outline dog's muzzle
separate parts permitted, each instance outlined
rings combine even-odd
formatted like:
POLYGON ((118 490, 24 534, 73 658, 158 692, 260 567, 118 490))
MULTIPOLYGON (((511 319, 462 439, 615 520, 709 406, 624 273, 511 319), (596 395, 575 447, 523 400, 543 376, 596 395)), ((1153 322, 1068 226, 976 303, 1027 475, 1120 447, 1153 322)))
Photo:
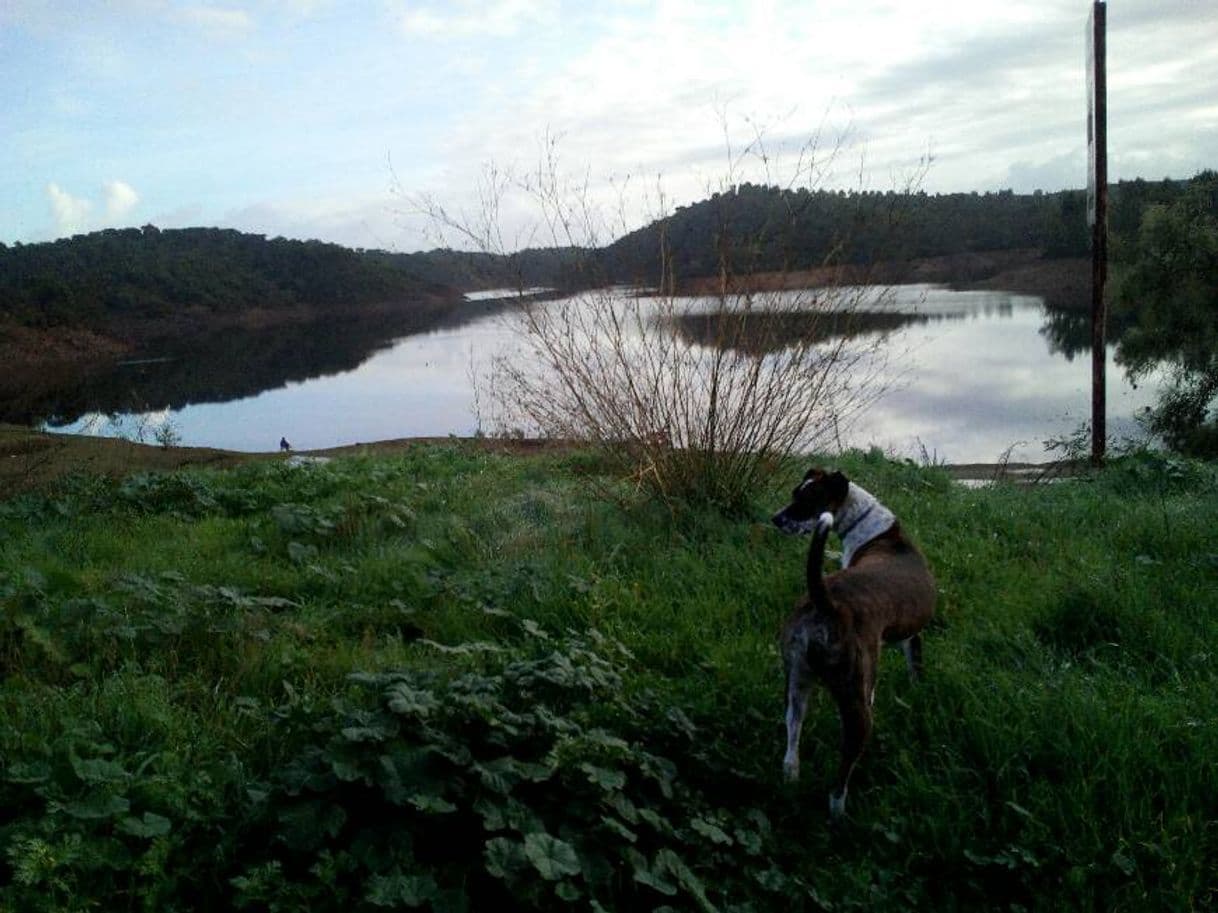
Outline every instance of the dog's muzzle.
POLYGON ((785 533, 799 535, 809 535, 820 529, 825 533, 832 528, 834 521, 833 514, 827 511, 823 512, 817 519, 797 520, 788 515, 789 508, 784 508, 771 518, 775 526, 785 533))
POLYGON ((785 509, 772 516, 772 522, 777 528, 785 533, 796 535, 809 535, 815 530, 815 523, 811 520, 797 520, 789 517, 785 509))

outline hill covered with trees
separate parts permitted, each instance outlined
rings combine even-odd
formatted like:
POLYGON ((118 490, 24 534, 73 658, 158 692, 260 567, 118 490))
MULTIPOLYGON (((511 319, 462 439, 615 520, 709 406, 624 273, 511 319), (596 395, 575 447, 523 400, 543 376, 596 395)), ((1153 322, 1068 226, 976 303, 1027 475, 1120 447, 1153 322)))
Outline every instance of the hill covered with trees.
MULTIPOLYGON (((1020 250, 1026 259, 1061 260, 1085 257, 1090 249, 1084 190, 1019 194, 1009 191, 945 194, 792 190, 746 183, 674 211, 597 249, 528 249, 509 254, 441 249, 411 254, 381 254, 387 261, 427 279, 460 288, 549 286, 563 290, 619 282, 643 287, 698 288, 698 280, 727 273, 740 277, 765 273, 814 271, 825 265, 868 266, 883 263, 887 279, 927 279, 926 260, 947 259, 929 272, 932 281, 976 281, 988 278, 986 271, 1005 268, 1013 262, 1009 256, 979 256, 1020 250)), ((1110 189, 1110 225, 1118 252, 1122 242, 1135 239, 1146 207, 1172 204, 1194 183, 1188 180, 1138 181, 1114 183, 1110 189)))
MULTIPOLYGON (((718 274, 721 268, 732 275, 813 270, 824 265, 911 264, 920 260, 999 251, 1026 250, 1048 259, 1084 257, 1090 249, 1084 190, 1023 194, 1011 192, 946 194, 788 190, 746 183, 687 207, 679 207, 670 217, 619 238, 603 252, 604 269, 617 280, 672 281, 678 287, 691 278, 718 274)), ((1110 228, 1117 239, 1135 237, 1146 206, 1171 203, 1185 193, 1191 181, 1133 181, 1111 185, 1110 228)))
MULTIPOLYGON (((408 329, 423 329, 453 313, 461 290, 546 287, 565 290, 615 283, 700 292, 699 279, 815 270, 825 265, 885 265, 884 281, 1002 281, 994 273, 1034 258, 1046 286, 1060 291, 1062 271, 1046 271, 1044 263, 1083 257, 1088 248, 1084 192, 952 194, 788 190, 746 183, 675 211, 598 249, 530 249, 508 254, 441 249, 416 253, 356 250, 318 241, 296 241, 212 228, 107 230, 46 243, 0 247, 0 348, 5 356, 72 357, 132 350, 155 340, 179 340, 231 326, 262 327, 315 318, 341 319, 390 313, 408 329)), ((1178 202, 1198 179, 1120 182, 1110 189, 1114 258, 1130 256, 1146 209, 1178 202)))
POLYGON ((123 337, 144 336, 153 325, 169 332, 176 324, 223 323, 257 312, 273 320, 275 313, 311 311, 334 318, 368 305, 395 301, 431 306, 457 298, 455 290, 413 274, 399 264, 321 241, 296 241, 212 228, 160 230, 150 225, 140 229, 107 230, 41 244, 0 246, 0 319, 21 326, 39 328, 74 326, 123 337))

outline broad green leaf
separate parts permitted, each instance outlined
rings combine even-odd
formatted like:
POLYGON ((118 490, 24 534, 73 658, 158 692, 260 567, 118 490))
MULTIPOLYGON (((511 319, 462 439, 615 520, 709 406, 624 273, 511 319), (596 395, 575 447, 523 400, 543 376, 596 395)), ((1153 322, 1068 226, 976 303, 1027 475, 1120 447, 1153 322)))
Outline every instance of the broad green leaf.
POLYGON ((755 880, 765 889, 775 893, 785 893, 790 885, 790 878, 777 867, 772 867, 766 871, 753 873, 755 880))
POLYGON ((144 838, 153 838, 166 835, 171 831, 171 823, 169 819, 152 812, 145 812, 142 818, 129 817, 122 820, 118 825, 119 830, 132 836, 144 838))
POLYGON ((717 909, 706 897, 704 885, 683 860, 672 850, 666 848, 660 850, 657 854, 653 872, 662 868, 675 875, 681 886, 695 898, 704 913, 717 913, 717 909))
POLYGON ((344 760, 333 758, 330 763, 330 767, 336 778, 344 782, 354 782, 363 779, 363 773, 357 765, 344 760))
POLYGON ((369 886, 365 898, 372 905, 386 907, 395 907, 402 905, 409 907, 419 907, 433 899, 437 893, 437 886, 432 876, 426 874, 416 875, 407 875, 396 872, 389 875, 374 875, 369 881, 369 886))
POLYGON ((77 777, 86 783, 111 783, 123 781, 128 777, 128 773, 119 763, 105 759, 99 758, 83 760, 73 756, 71 764, 77 777))
POLYGON ((1112 854, 1111 859, 1112 863, 1127 877, 1133 876, 1137 868, 1136 862, 1128 855, 1118 850, 1112 854))
POLYGON ((505 796, 509 794, 518 779, 510 768, 502 763, 503 759, 499 759, 485 764, 475 764, 474 769, 478 774, 483 785, 494 792, 505 796))
POLYGON ((627 823, 633 824, 637 824, 640 819, 639 811, 635 805, 625 794, 615 793, 606 798, 608 803, 627 823))
POLYGON ((582 892, 579 887, 572 883, 567 881, 561 881, 555 887, 555 894, 561 899, 568 902, 573 902, 577 900, 582 896, 582 892))
POLYGON ((634 880, 667 896, 674 896, 677 892, 677 886, 661 874, 655 873, 648 869, 634 869, 634 880))
POLYGON ((581 872, 578 856, 571 845, 544 832, 527 834, 525 841, 525 855, 543 877, 548 880, 556 881, 567 875, 575 875, 581 872))
POLYGON ((607 792, 619 791, 625 786, 626 776, 622 772, 608 769, 585 762, 580 765, 580 769, 586 773, 590 782, 607 792))
POLYGON ((608 816, 602 816, 601 821, 608 829, 632 843, 637 842, 637 835, 632 831, 616 819, 608 816))
POLYGON ((483 826, 488 831, 502 830, 508 825, 503 808, 498 804, 499 800, 495 800, 488 798, 480 798, 473 806, 475 812, 482 818, 483 826))
POLYGON ((343 728, 340 733, 344 739, 351 742, 382 742, 391 734, 386 728, 371 726, 354 726, 343 728))
POLYGON ((404 682, 398 682, 388 688, 385 692, 389 709, 395 713, 407 716, 424 718, 439 706, 439 702, 431 692, 415 688, 404 682))
POLYGON ((638 816, 645 822, 650 825, 657 831, 661 833, 669 833, 673 830, 671 824, 664 818, 652 810, 647 808, 638 809, 638 816))
POLYGON ((7 782, 26 785, 45 782, 50 776, 50 767, 48 763, 40 761, 14 763, 8 767, 5 778, 7 782))
POLYGON ((287 550, 289 559, 295 564, 299 565, 307 562, 318 555, 318 551, 316 547, 310 544, 303 543, 293 540, 288 543, 287 550))
POLYGON ((64 811, 71 817, 88 820, 103 819, 125 814, 129 811, 130 803, 126 798, 102 792, 94 792, 84 799, 66 803, 62 806, 64 811))
POLYGON ((456 806, 440 797, 426 794, 416 794, 408 800, 410 804, 420 811, 427 813, 444 814, 456 811, 456 806))
POLYGON ((714 843, 724 845, 731 845, 733 842, 732 838, 723 830, 715 824, 704 818, 699 817, 694 819, 691 823, 693 830, 706 837, 714 843))
POLYGON ((502 837, 496 837, 486 842, 484 850, 484 859, 488 873, 497 878, 505 879, 519 872, 527 864, 523 845, 516 841, 502 837))
POLYGON ((761 854, 762 850, 762 838, 757 834, 751 831, 747 831, 741 828, 737 828, 734 832, 735 839, 740 846, 744 849, 747 854, 755 856, 761 854))

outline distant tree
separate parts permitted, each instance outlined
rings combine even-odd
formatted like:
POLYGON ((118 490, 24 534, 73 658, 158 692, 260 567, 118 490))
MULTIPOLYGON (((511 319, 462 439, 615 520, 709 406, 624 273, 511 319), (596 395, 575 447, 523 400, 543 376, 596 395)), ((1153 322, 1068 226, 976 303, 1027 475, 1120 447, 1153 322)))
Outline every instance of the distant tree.
POLYGON ((1089 250, 1090 236, 1086 221, 1086 201, 1082 191, 1068 191, 1055 195, 1044 209, 1042 228, 1042 247, 1046 256, 1054 258, 1079 257, 1086 256, 1089 250))
POLYGON ((1218 424, 1215 420, 1215 401, 1218 396, 1218 173, 1207 170, 1192 180, 1174 203, 1149 205, 1142 217, 1141 226, 1120 276, 1116 297, 1117 308, 1130 325, 1121 338, 1117 355, 1135 379, 1164 364, 1172 374, 1172 382, 1152 414, 1151 427, 1172 446, 1189 452, 1218 455, 1218 424))

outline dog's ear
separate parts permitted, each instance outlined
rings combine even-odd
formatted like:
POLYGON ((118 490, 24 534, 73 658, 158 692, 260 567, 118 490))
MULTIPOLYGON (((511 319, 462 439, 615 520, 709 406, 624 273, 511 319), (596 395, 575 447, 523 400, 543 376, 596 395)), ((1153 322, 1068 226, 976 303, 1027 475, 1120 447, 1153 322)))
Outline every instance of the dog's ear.
POLYGON ((818 480, 824 477, 824 471, 818 467, 814 467, 805 472, 804 481, 818 480))
POLYGON ((840 471, 836 471, 826 477, 826 490, 831 501, 838 503, 844 501, 848 493, 849 481, 845 475, 840 471))

